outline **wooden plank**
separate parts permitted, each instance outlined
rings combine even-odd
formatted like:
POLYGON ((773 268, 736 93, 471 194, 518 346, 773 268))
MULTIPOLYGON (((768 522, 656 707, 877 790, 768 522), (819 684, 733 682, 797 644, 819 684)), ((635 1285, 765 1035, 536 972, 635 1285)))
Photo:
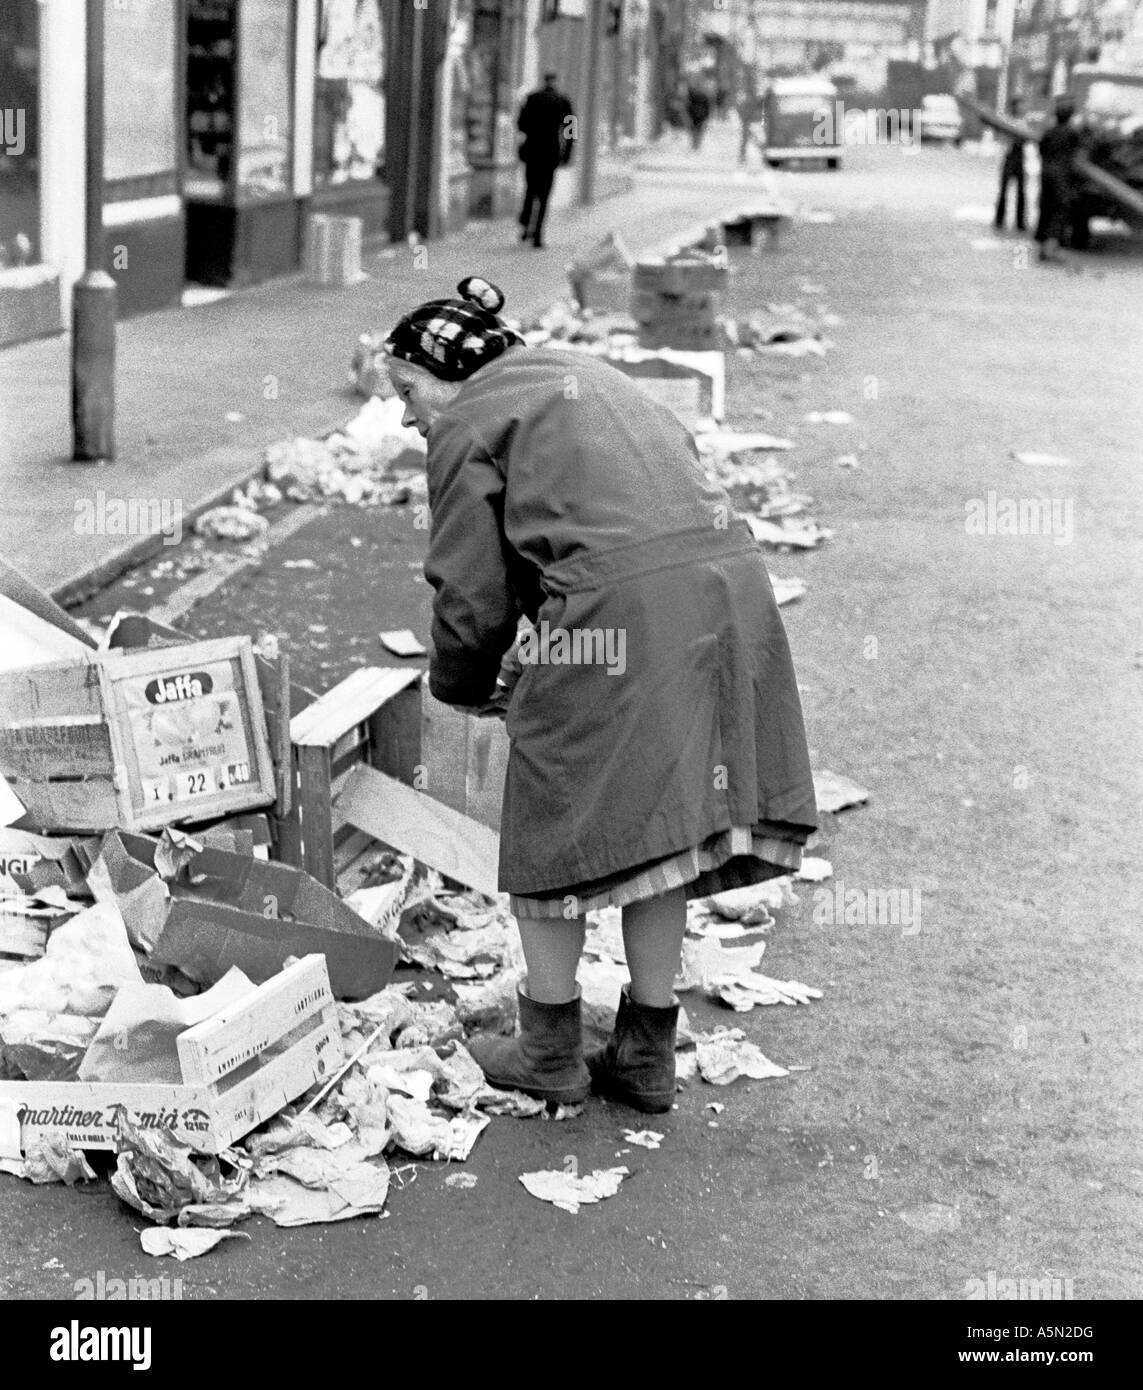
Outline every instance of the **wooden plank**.
POLYGON ((464 814, 467 805, 468 715, 436 700, 429 691, 426 682, 422 687, 421 774, 415 785, 435 800, 464 814))
POLYGON ((327 746, 334 743, 356 725, 365 722, 376 710, 399 692, 417 681, 422 672, 415 668, 360 668, 291 720, 291 740, 297 746, 327 746))
POLYGON ((45 782, 9 781, 13 793, 25 807, 27 814, 17 823, 31 829, 40 828, 54 832, 89 832, 114 827, 118 822, 119 798, 113 782, 109 778, 70 782, 61 781, 45 782))
POLYGON ((211 1084, 248 1062, 304 1022, 320 1015, 335 1005, 323 956, 307 956, 252 991, 250 995, 180 1034, 176 1041, 185 1084, 211 1084))
POLYGON ((377 710, 368 720, 371 742, 370 763, 379 770, 409 785, 413 785, 421 759, 422 686, 418 683, 401 690, 377 710))
POLYGON ((0 672, 0 707, 4 712, 4 723, 24 721, 52 723, 61 718, 87 717, 98 721, 103 717, 97 664, 93 655, 90 659, 83 661, 56 662, 12 672, 0 672))
POLYGON ((415 791, 369 766, 362 766, 353 774, 334 807, 335 824, 351 824, 446 875, 491 897, 498 892, 499 835, 425 794, 415 791))
POLYGON ((331 816, 332 791, 328 750, 321 746, 302 746, 296 748, 302 851, 302 867, 326 887, 332 888, 335 882, 331 816))
POLYGON ((499 719, 468 716, 468 755, 466 769, 466 798, 465 813, 474 820, 499 832, 509 749, 509 742, 503 723, 499 719))
POLYGON ((266 723, 268 743, 275 776, 276 802, 272 813, 279 818, 289 814, 293 783, 291 767, 290 718, 291 702, 288 653, 279 651, 274 656, 255 650, 255 666, 266 723))
POLYGON ((211 1094, 212 1141, 218 1146, 204 1151, 215 1152, 232 1144, 336 1071, 344 1057, 336 1014, 332 1013, 287 1050, 265 1062, 253 1073, 211 1094))

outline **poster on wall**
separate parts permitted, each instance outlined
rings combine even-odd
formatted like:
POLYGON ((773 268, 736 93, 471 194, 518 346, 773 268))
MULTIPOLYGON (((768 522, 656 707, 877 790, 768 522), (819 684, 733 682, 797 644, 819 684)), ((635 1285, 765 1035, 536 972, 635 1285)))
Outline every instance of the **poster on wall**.
POLYGON ((385 37, 381 0, 322 0, 319 16, 315 98, 314 168, 316 183, 328 185, 380 177, 384 170, 385 102, 385 37))

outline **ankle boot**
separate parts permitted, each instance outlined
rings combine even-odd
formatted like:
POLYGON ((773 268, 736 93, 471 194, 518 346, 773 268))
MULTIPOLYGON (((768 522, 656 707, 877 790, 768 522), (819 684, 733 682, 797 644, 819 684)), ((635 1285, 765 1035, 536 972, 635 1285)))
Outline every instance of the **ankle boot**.
POLYGON ((481 1034, 470 1041, 469 1050, 482 1069, 489 1084, 500 1089, 520 1090, 526 1094, 552 1103, 569 1105, 582 1103, 590 1092, 590 1077, 584 1061, 581 1028, 581 997, 578 991, 576 997, 567 1003, 549 1004, 532 1000, 521 987, 517 992, 520 1032, 514 1039, 481 1034))
POLYGON ((594 1092, 619 1100, 645 1113, 661 1113, 669 1111, 675 1100, 675 1043, 679 1004, 663 1007, 644 1006, 633 1000, 628 985, 622 992, 613 1035, 603 1050, 587 1058, 594 1092))

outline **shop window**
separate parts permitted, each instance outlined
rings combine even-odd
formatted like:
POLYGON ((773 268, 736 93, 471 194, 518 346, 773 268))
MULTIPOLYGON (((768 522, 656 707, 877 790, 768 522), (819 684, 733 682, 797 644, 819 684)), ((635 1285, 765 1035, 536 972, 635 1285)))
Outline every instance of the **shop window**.
POLYGON ((38 5, 35 0, 18 0, 0 5, 0 268, 29 264, 39 260, 39 218, 40 214, 38 112, 39 94, 38 5))
POLYGON ((150 0, 108 0, 105 6, 104 173, 112 198, 135 197, 174 191, 176 159, 176 99, 177 7, 152 4, 150 0))
POLYGON ((279 0, 243 0, 239 7, 239 51, 240 73, 239 94, 237 192, 242 200, 289 193, 292 116, 292 43, 293 5, 279 0))
POLYGON ((385 162, 385 31, 381 0, 322 0, 319 17, 314 120, 314 178, 318 187, 383 177, 385 162))
POLYGON ((187 197, 199 201, 221 200, 227 192, 231 176, 233 152, 233 111, 235 60, 234 25, 234 0, 190 0, 188 15, 187 61, 187 154, 184 184, 187 197))

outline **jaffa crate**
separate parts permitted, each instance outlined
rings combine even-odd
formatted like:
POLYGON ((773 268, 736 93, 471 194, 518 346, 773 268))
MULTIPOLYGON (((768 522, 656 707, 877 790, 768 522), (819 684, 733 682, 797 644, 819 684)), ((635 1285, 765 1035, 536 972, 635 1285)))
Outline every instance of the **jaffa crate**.
POLYGON ((47 832, 88 832, 116 828, 148 832, 168 825, 209 820, 275 803, 275 780, 252 646, 249 637, 234 637, 131 652, 101 651, 83 659, 46 664, 0 673, 0 770, 28 813, 24 823, 47 832))
POLYGON ((178 1035, 177 1042, 182 1083, 54 1081, 0 1081, 0 1158, 22 1158, 40 1139, 62 1139, 77 1149, 115 1149, 116 1109, 123 1106, 129 1121, 137 1127, 165 1132, 203 1153, 220 1153, 317 1084, 328 1081, 343 1064, 343 1052, 335 1005, 324 957, 312 955, 302 958, 240 1000, 178 1035))

